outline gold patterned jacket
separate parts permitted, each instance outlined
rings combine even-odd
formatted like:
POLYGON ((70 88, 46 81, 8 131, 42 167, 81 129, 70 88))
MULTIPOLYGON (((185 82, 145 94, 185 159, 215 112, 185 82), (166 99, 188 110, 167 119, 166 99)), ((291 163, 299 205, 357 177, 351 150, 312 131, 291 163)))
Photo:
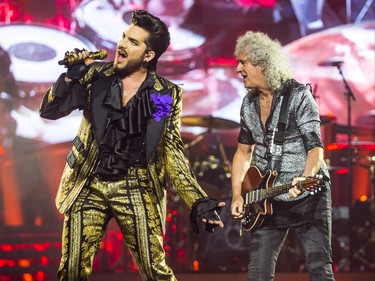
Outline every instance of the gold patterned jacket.
MULTIPOLYGON (((77 135, 73 141, 72 149, 66 158, 67 162, 65 166, 55 200, 57 209, 62 213, 67 212, 84 186, 86 182, 95 169, 98 155, 98 144, 95 136, 100 130, 104 130, 106 120, 97 116, 106 116, 103 111, 107 110, 102 104, 103 99, 110 86, 105 82, 95 84, 93 77, 97 72, 107 77, 113 74, 112 62, 96 62, 91 65, 87 73, 79 82, 82 86, 83 91, 79 93, 79 97, 73 97, 69 89, 63 81, 63 75, 47 90, 40 107, 40 117, 54 120, 69 115, 76 107, 74 98, 83 99, 83 115, 77 135)), ((166 193, 167 185, 166 174, 178 193, 190 209, 196 200, 207 196, 198 183, 190 168, 189 163, 184 154, 183 143, 180 134, 180 117, 182 109, 182 89, 176 85, 152 72, 154 84, 153 89, 158 92, 165 92, 171 95, 172 101, 171 109, 168 116, 164 116, 158 121, 151 117, 147 122, 146 137, 146 153, 147 169, 149 173, 150 184, 153 189, 156 200, 155 204, 159 212, 163 225, 165 224, 167 198, 166 193)))

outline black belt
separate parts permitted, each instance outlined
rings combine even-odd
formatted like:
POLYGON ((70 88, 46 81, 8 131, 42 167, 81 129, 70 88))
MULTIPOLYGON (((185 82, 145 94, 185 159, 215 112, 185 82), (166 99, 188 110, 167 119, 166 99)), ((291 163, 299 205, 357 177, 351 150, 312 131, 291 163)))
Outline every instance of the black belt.
POLYGON ((93 176, 102 181, 119 181, 125 179, 130 176, 133 176, 138 175, 139 171, 142 170, 146 171, 146 168, 142 166, 132 166, 122 173, 120 174, 96 174, 93 176))

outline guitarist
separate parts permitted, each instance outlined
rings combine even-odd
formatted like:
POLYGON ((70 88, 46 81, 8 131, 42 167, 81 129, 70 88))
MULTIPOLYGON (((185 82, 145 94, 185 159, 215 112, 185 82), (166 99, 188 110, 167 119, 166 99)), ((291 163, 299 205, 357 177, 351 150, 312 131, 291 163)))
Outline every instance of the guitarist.
POLYGON ((285 194, 277 195, 272 201, 273 212, 265 217, 260 227, 250 234, 248 281, 273 280, 278 256, 290 228, 294 229, 304 248, 307 270, 311 281, 334 280, 332 267, 331 234, 332 215, 330 185, 329 181, 325 181, 323 192, 312 194, 300 190, 299 183, 308 177, 315 176, 319 173, 329 178, 328 170, 323 157, 323 147, 320 130, 320 119, 317 104, 308 88, 294 80, 291 68, 284 54, 280 43, 270 38, 264 33, 248 31, 237 39, 234 55, 238 62, 236 70, 243 78, 244 86, 249 93, 244 97, 241 109, 241 128, 238 139, 238 147, 235 153, 232 166, 232 191, 231 214, 236 219, 242 219, 244 212, 244 199, 241 191, 244 179, 251 165, 255 165, 262 172, 270 171, 276 177, 274 185, 292 184, 285 194), (282 102, 287 95, 289 100, 284 127, 279 125, 282 102), (284 133, 282 143, 276 144, 274 130, 284 133))

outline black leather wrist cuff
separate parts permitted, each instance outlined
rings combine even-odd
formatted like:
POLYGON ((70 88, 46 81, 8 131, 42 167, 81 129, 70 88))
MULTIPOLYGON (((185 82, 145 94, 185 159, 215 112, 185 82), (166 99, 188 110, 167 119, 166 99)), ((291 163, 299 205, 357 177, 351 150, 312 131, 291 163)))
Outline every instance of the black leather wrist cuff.
POLYGON ((87 66, 84 62, 82 63, 78 63, 68 67, 67 73, 67 77, 73 80, 78 80, 82 78, 86 73, 89 68, 89 66, 87 66))
POLYGON ((223 207, 218 207, 219 200, 214 198, 209 197, 205 197, 196 200, 191 208, 190 217, 191 222, 194 233, 199 234, 198 219, 204 219, 207 221, 205 226, 205 230, 209 232, 214 232, 214 228, 218 226, 217 224, 211 224, 207 222, 210 220, 221 220, 219 214, 222 208, 223 207))

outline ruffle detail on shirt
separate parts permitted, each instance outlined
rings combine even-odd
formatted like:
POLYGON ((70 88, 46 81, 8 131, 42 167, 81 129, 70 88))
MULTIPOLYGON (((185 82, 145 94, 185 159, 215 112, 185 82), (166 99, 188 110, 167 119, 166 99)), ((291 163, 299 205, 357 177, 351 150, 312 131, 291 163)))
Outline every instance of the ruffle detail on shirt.
POLYGON ((99 147, 99 163, 97 169, 98 174, 113 175, 123 174, 130 167, 135 164, 141 154, 144 144, 146 123, 152 114, 152 107, 147 90, 140 89, 136 95, 129 101, 127 110, 124 110, 122 103, 122 89, 120 79, 115 79, 112 84, 110 89, 104 99, 103 106, 108 107, 109 113, 106 128, 103 138, 99 147))

